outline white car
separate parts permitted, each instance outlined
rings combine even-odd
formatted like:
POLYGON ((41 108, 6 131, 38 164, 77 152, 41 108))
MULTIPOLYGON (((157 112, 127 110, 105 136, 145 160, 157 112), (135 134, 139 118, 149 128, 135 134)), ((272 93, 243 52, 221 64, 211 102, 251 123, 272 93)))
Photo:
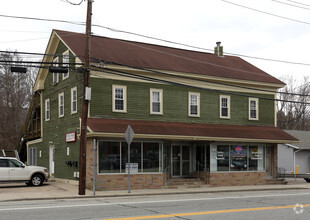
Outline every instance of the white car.
POLYGON ((48 169, 44 167, 36 166, 27 166, 23 163, 17 159, 12 157, 0 157, 0 182, 26 182, 27 185, 38 186, 42 186, 43 182, 48 180, 49 176, 48 169))

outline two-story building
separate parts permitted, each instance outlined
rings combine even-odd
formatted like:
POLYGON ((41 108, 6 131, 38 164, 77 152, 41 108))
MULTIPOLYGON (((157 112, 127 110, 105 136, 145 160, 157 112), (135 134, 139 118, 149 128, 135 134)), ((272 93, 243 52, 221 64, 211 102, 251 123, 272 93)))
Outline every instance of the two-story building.
MULTIPOLYGON (((276 127, 276 91, 286 84, 236 56, 223 56, 223 49, 218 43, 214 54, 130 41, 97 36, 91 36, 91 59, 90 77, 91 97, 88 122, 86 175, 87 187, 92 188, 94 162, 96 171, 96 190, 119 189, 127 189, 127 175, 126 166, 128 155, 128 146, 123 136, 129 124, 135 133, 134 139, 130 146, 131 180, 132 188, 161 188, 172 178, 195 177, 212 186, 233 185, 266 184, 267 179, 276 177, 277 165, 277 143, 294 143, 298 140, 276 127)), ((79 142, 81 107, 83 95, 83 61, 85 34, 54 30, 51 35, 43 62, 71 63, 67 74, 50 73, 48 68, 41 68, 35 84, 35 89, 41 96, 41 138, 28 142, 28 152, 32 152, 38 164, 49 167, 52 176, 58 178, 76 180, 78 176, 79 156, 79 142)))

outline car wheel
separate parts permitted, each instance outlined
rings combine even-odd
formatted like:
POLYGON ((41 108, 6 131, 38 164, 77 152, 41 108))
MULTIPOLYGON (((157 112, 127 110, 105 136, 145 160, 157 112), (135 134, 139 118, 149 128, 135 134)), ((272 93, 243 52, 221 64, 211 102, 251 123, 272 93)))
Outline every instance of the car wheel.
POLYGON ((310 184, 310 179, 308 178, 304 178, 308 184, 309 182, 310 184))
POLYGON ((31 185, 34 186, 41 186, 43 183, 43 179, 42 175, 38 174, 34 174, 31 179, 31 185))

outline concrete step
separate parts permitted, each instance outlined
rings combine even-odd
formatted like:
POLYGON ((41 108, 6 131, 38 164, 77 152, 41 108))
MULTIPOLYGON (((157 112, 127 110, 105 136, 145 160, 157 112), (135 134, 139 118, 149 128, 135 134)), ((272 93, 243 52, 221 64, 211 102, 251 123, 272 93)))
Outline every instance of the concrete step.
POLYGON ((271 179, 267 179, 266 182, 268 184, 287 184, 287 182, 284 178, 280 178, 276 179, 277 178, 273 178, 271 179))
POLYGON ((205 184, 204 182, 199 179, 193 178, 172 178, 168 180, 167 186, 170 187, 181 187, 194 188, 198 188, 205 184))

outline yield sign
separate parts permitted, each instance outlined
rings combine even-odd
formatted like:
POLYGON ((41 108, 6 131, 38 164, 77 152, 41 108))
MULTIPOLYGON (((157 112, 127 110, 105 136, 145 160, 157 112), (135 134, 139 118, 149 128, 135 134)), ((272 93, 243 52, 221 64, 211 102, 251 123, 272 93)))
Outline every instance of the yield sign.
POLYGON ((128 125, 127 129, 124 135, 125 135, 125 139, 128 144, 129 145, 130 145, 134 137, 134 132, 130 125, 128 125))

